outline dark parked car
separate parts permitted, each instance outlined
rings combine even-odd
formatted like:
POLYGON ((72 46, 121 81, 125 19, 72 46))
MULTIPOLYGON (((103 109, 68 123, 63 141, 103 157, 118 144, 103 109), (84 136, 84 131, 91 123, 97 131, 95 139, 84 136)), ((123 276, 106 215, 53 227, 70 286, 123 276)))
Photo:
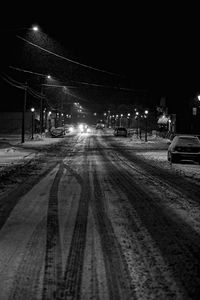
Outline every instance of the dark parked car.
POLYGON ((128 135, 128 130, 124 127, 116 127, 114 130, 114 136, 122 136, 127 137, 128 135))
POLYGON ((59 138, 57 137, 64 137, 65 133, 65 128, 63 127, 56 127, 58 128, 52 128, 51 131, 50 129, 51 137, 59 138))
POLYGON ((169 160, 172 164, 181 160, 190 160, 198 162, 200 165, 200 141, 197 136, 193 135, 176 135, 173 139, 168 148, 167 154, 168 162, 169 160))

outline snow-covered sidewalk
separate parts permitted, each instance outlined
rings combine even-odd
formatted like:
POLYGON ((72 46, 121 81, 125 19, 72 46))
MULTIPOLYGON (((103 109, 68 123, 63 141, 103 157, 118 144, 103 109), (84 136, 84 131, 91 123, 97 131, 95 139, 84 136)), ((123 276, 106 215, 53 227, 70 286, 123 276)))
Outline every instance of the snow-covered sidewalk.
POLYGON ((121 139, 121 142, 130 150, 134 146, 134 153, 141 157, 148 160, 164 169, 170 170, 171 169, 177 173, 185 177, 195 181, 195 182, 200 184, 200 166, 198 163, 190 161, 183 161, 179 163, 174 164, 170 164, 167 159, 168 139, 164 139, 159 137, 151 136, 148 137, 148 141, 146 142, 137 138, 135 135, 127 139, 121 139))
POLYGON ((31 150, 25 150, 14 147, 8 147, 10 148, 0 149, 0 166, 3 166, 18 163, 22 160, 26 160, 34 157, 36 153, 31 150))
POLYGON ((55 144, 64 139, 62 138, 38 137, 34 138, 34 140, 27 139, 23 144, 20 142, 19 138, 11 136, 6 136, 8 137, 0 137, 0 167, 5 166, 22 163, 27 160, 30 159, 34 158, 37 154, 37 150, 44 146, 55 144))

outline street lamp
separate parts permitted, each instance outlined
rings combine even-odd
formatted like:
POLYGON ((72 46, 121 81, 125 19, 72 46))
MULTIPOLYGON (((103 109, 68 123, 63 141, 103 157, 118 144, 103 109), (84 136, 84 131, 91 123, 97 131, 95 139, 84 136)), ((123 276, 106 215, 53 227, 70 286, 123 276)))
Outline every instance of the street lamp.
POLYGON ((137 127, 137 137, 138 139, 139 131, 139 113, 137 110, 136 112, 135 115, 136 113, 137 127))
POLYGON ((33 31, 38 31, 39 29, 40 28, 36 25, 33 25, 32 28, 33 31))
POLYGON ((120 126, 122 126, 122 122, 123 114, 121 114, 120 117, 120 126))
POLYGON ((130 113, 128 113, 127 116, 128 124, 128 128, 130 128, 130 113))
POLYGON ((26 108, 27 92, 27 83, 25 83, 25 85, 24 92, 25 90, 24 97, 23 105, 22 118, 22 130, 21 139, 21 143, 24 143, 25 141, 25 118, 26 108))
POLYGON ((143 113, 145 113, 144 118, 145 116, 145 142, 147 142, 147 122, 148 110, 144 110, 146 111, 143 113))
MULTIPOLYGON (((41 93, 40 108, 40 134, 44 133, 43 132, 44 122, 44 100, 45 96, 44 95, 44 91, 43 87, 45 83, 46 78, 51 79, 51 76, 50 75, 46 75, 45 77, 44 75, 44 81, 41 85, 41 93)), ((46 123, 45 126, 46 128, 46 123)))
POLYGON ((35 109, 33 108, 31 108, 32 116, 32 134, 31 138, 33 141, 34 137, 33 138, 34 131, 34 115, 35 109))

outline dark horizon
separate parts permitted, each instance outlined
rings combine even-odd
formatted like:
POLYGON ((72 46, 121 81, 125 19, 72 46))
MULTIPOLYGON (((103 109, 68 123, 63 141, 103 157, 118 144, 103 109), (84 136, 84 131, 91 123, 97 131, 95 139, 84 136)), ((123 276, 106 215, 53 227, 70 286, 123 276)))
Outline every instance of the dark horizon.
MULTIPOLYGON (((106 10, 102 7, 92 13, 83 11, 73 11, 65 17, 61 14, 60 18, 53 18, 50 11, 44 15, 41 11, 36 13, 32 12, 25 12, 22 18, 13 18, 2 20, 1 31, 4 37, 1 50, 1 70, 16 80, 24 79, 23 75, 9 68, 11 64, 19 68, 41 73, 50 73, 61 81, 74 81, 78 88, 73 90, 79 97, 87 100, 93 108, 95 100, 99 106, 106 92, 108 96, 104 101, 115 101, 115 94, 120 90, 118 98, 122 95, 121 102, 134 104, 136 95, 144 93, 149 100, 149 107, 156 107, 162 97, 166 97, 166 103, 171 112, 181 110, 192 101, 200 90, 198 77, 199 57, 197 42, 198 34, 198 24, 194 14, 186 9, 165 7, 165 10, 158 7, 158 11, 141 8, 130 9, 117 7, 115 13, 111 14, 112 9, 111 5, 106 10), (22 40, 17 39, 15 30, 19 29, 20 36, 24 37, 24 33, 20 32, 20 28, 29 28, 33 23, 40 26, 43 37, 39 41, 35 39, 35 43, 55 53, 80 63, 79 65, 61 60, 45 53, 29 45, 24 45, 22 40), (121 93, 124 88, 134 91, 121 93), (105 88, 101 85, 110 86, 111 90, 105 88), (84 86, 76 82, 85 82, 84 86), (101 70, 95 72, 92 68, 101 70), (89 68, 81 66, 86 64, 89 68)), ((14 88, 5 87, 7 83, 3 83, 1 78, 1 85, 5 88, 6 92, 11 91, 10 98, 15 94, 14 88)), ((19 90, 16 94, 20 94, 19 90)))

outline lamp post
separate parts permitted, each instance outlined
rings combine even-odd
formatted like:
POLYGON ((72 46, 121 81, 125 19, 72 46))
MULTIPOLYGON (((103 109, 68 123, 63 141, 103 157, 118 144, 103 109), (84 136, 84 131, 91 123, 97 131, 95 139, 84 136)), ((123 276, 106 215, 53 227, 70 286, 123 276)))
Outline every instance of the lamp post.
POLYGON ((25 83, 25 87, 24 91, 25 89, 24 98, 23 106, 22 117, 22 130, 21 139, 21 143, 24 143, 25 139, 25 117, 26 107, 27 91, 27 83, 25 83))
POLYGON ((44 82, 41 86, 41 93, 40 108, 40 134, 44 133, 43 132, 44 118, 44 97, 45 99, 44 93, 43 86, 45 83, 46 78, 50 79, 51 77, 52 76, 48 75, 44 77, 44 82))
POLYGON ((145 142, 147 142, 147 122, 148 110, 145 110, 145 116, 144 114, 145 120, 145 142))
POLYGON ((139 135, 139 112, 136 111, 136 115, 137 125, 137 139, 139 135))
POLYGON ((127 114, 128 127, 129 129, 130 127, 130 113, 127 114))
POLYGON ((33 108, 31 108, 32 116, 32 134, 31 139, 33 140, 34 139, 33 134, 34 136, 34 115, 35 109, 33 108))
POLYGON ((43 85, 41 85, 41 92, 40 107, 40 134, 42 134, 43 130, 43 85))
POLYGON ((123 114, 121 114, 120 117, 120 126, 122 126, 122 122, 123 114))

